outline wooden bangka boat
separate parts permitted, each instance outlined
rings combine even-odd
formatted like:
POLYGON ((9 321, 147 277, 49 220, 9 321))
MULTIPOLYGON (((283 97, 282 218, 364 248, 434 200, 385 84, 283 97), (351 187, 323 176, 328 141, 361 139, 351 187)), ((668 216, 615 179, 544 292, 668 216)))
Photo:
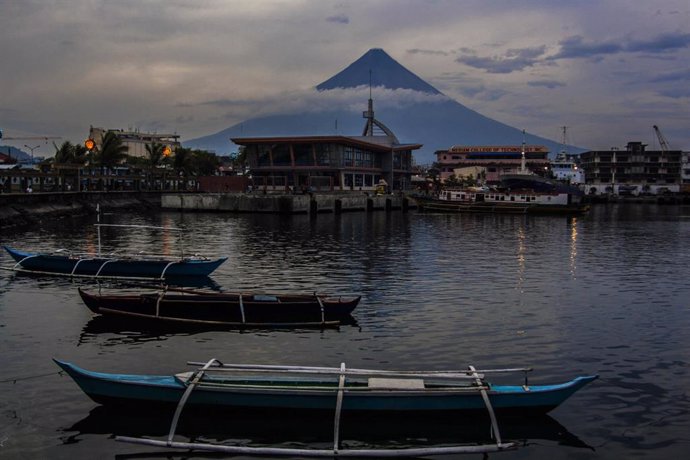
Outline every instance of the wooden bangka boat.
POLYGON ((358 304, 361 297, 332 297, 313 294, 268 294, 213 292, 185 289, 169 289, 147 293, 142 292, 107 294, 86 292, 80 288, 79 293, 86 306, 93 312, 104 316, 135 319, 149 322, 168 323, 179 323, 214 326, 244 327, 257 326, 317 326, 337 325, 341 322, 352 322, 351 314, 358 304))
POLYGON ((105 405, 136 404, 177 405, 167 441, 127 437, 116 437, 120 441, 164 447, 231 453, 270 455, 383 457, 388 456, 409 456, 500 451, 516 447, 514 443, 502 442, 495 412, 525 415, 547 413, 598 376, 582 376, 565 383, 550 385, 528 385, 526 379, 523 385, 492 385, 485 380, 485 374, 504 372, 525 372, 531 369, 476 370, 472 365, 465 371, 397 371, 349 369, 343 364, 338 368, 229 364, 213 359, 205 363, 188 363, 200 367, 195 371, 168 376, 150 375, 111 374, 88 371, 66 362, 54 360, 80 387, 94 401, 105 405), (175 431, 183 408, 188 406, 205 409, 218 408, 253 411, 262 409, 315 412, 334 411, 334 449, 321 450, 278 448, 260 448, 174 441, 175 431), (479 411, 489 412, 495 444, 414 449, 339 449, 339 424, 343 413, 378 414, 452 414, 479 411))

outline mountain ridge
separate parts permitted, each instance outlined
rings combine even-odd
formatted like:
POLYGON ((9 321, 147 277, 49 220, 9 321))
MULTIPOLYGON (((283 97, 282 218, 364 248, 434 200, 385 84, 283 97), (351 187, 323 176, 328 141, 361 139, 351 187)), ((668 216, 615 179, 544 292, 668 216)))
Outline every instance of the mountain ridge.
MULTIPOLYGON (((379 47, 370 50, 343 70, 316 86, 317 96, 324 97, 339 90, 369 86, 373 94, 376 117, 393 131, 402 143, 423 143, 423 148, 414 153, 417 164, 430 164, 436 160, 434 151, 449 149, 452 145, 519 145, 524 141, 532 145, 543 145, 549 149, 551 158, 564 147, 559 142, 527 133, 523 136, 523 131, 481 114, 448 97, 405 68, 379 47), (395 97, 396 90, 408 90, 403 98, 413 93, 421 96, 411 103, 408 99, 404 104, 377 104, 377 97, 395 97), (389 89, 381 96, 381 88, 389 89)), ((325 110, 296 113, 268 115, 249 119, 213 134, 183 142, 186 147, 207 149, 220 153, 228 153, 237 149, 230 141, 230 137, 265 137, 276 136, 337 135, 356 136, 360 134, 363 126, 362 112, 367 107, 363 99, 360 111, 338 106, 325 110)), ((568 148, 573 154, 584 150, 573 146, 568 148)))

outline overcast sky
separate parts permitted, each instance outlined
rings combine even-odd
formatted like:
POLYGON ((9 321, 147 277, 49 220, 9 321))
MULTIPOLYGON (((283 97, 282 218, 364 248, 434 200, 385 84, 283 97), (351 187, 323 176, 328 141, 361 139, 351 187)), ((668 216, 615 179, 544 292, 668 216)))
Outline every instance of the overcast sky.
MULTIPOLYGON (((484 115, 544 137, 560 140, 562 126, 568 126, 569 143, 595 149, 606 149, 637 140, 659 147, 651 125, 658 124, 672 148, 690 150, 690 0, 570 0, 523 0, 519 1, 453 0, 0 0, 0 127, 6 136, 59 136, 73 142, 84 142, 90 126, 179 133, 184 140, 214 133, 249 118, 286 107, 296 107, 313 96, 314 86, 333 76, 371 48, 381 48, 407 68, 451 98, 484 115)), ((44 142, 35 155, 52 156, 55 150, 44 142)), ((20 146, 29 142, 20 140, 13 143, 20 146)))

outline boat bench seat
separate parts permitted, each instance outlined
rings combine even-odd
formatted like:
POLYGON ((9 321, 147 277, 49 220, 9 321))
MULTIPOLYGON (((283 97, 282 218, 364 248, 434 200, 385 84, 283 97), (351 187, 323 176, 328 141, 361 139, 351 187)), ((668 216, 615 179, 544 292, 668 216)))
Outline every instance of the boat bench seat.
POLYGON ((414 389, 425 389, 424 379, 421 379, 387 378, 368 378, 368 388, 397 390, 414 389))
POLYGON ((257 302, 278 302, 278 298, 275 296, 271 295, 267 295, 255 294, 257 295, 253 295, 253 300, 257 302))

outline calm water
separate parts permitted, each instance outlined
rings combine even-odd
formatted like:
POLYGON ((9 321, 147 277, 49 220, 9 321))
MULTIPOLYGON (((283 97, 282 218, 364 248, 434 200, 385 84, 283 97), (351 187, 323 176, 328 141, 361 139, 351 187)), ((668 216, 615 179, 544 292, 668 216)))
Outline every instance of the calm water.
MULTIPOLYGON (((523 447, 491 458, 689 458, 690 443, 690 207, 600 206, 580 218, 383 213, 283 217, 277 216, 166 213, 151 215, 111 214, 104 219, 113 223, 174 226, 189 229, 186 248, 231 257, 212 277, 216 285, 228 289, 294 290, 360 294, 364 297, 354 315, 359 324, 334 330, 275 330, 156 333, 115 329, 92 317, 76 295, 77 284, 64 279, 19 276, 2 270, 0 283, 0 458, 191 458, 186 454, 162 454, 159 449, 114 442, 113 435, 130 434, 163 438, 169 426, 170 414, 110 412, 90 401, 68 377, 58 375, 51 358, 58 357, 92 370, 165 374, 185 370, 186 360, 204 361, 214 356, 229 362, 271 363, 404 369, 431 368, 534 366, 531 383, 568 380, 578 374, 598 373, 600 378, 542 420, 502 423, 503 438, 521 440, 523 447)), ((209 440, 228 440, 253 445, 327 447, 332 434, 329 425, 250 417, 234 420, 184 419, 179 432, 209 440)), ((348 447, 423 445, 486 438, 489 430, 485 422, 429 423, 401 420, 392 424, 343 426, 348 447)), ((0 243, 25 249, 92 248, 98 243, 91 220, 67 220, 24 231, 0 235, 0 243)), ((103 235, 110 248, 175 252, 175 237, 151 231, 128 232, 115 227, 103 235)), ((7 254, 1 254, 0 266, 12 265, 7 254)))

